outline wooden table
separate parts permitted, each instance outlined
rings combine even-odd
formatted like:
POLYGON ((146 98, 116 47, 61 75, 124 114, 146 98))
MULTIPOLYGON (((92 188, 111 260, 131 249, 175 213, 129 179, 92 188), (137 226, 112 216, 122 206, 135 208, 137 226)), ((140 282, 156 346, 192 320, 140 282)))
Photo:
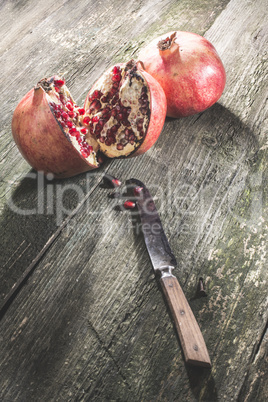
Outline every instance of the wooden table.
POLYGON ((1 59, 1 251, 0 294, 1 298, 0 401, 198 401, 264 401, 267 394, 267 75, 267 1, 216 0, 195 2, 190 0, 92 1, 9 1, 0 5, 1 59), (73 96, 81 105, 94 81, 113 63, 136 57, 140 48, 157 36, 176 29, 190 31, 203 35, 213 43, 224 63, 227 75, 226 88, 218 103, 203 113, 183 119, 167 118, 159 141, 143 156, 126 160, 111 160, 98 170, 60 181, 45 180, 29 167, 15 146, 11 132, 11 119, 16 104, 41 78, 63 71, 73 96), (109 195, 112 191, 101 184, 105 172, 124 180, 134 177, 145 182, 154 196, 170 243, 180 265, 176 273, 202 330, 212 361, 212 370, 186 366, 180 345, 161 293, 154 276, 141 234, 136 232, 129 211, 122 211, 109 195), (199 276, 204 278, 207 297, 195 297, 199 276))

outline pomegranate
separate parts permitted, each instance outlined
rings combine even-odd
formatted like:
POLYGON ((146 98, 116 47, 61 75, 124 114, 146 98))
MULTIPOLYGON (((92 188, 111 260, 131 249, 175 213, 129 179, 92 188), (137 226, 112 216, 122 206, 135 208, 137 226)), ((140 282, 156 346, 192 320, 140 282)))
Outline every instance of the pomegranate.
POLYGON ((16 143, 22 154, 34 169, 47 173, 51 173, 58 178, 69 177, 99 167, 102 152, 110 158, 119 157, 135 156, 144 153, 155 143, 161 132, 166 114, 166 99, 162 88, 148 73, 143 71, 140 65, 131 61, 124 64, 118 64, 110 68, 95 84, 86 99, 84 108, 79 107, 74 101, 62 77, 56 76, 41 80, 34 89, 28 92, 15 109, 12 121, 12 132, 16 143))
POLYGON ((90 134, 95 138, 99 145, 101 151, 107 156, 111 158, 123 156, 136 156, 145 152, 153 145, 160 135, 165 119, 167 106, 164 91, 154 78, 144 71, 140 63, 136 63, 132 60, 127 63, 121 63, 108 69, 94 85, 88 94, 84 107, 90 118, 88 118, 88 126, 90 134))
POLYGON ((66 86, 63 78, 55 76, 48 79, 43 79, 31 90, 26 95, 19 103, 14 112, 12 122, 12 131, 14 139, 19 149, 24 157, 33 168, 46 174, 51 173, 58 178, 69 177, 91 169, 97 168, 99 165, 97 158, 98 145, 94 139, 86 135, 88 131, 83 122, 85 111, 77 106, 66 86))
POLYGON ((144 64, 144 69, 158 81, 164 90, 167 100, 167 115, 171 117, 182 117, 191 115, 201 112, 213 105, 220 97, 224 89, 226 80, 225 70, 221 60, 212 44, 202 36, 188 32, 176 31, 163 35, 164 39, 158 38, 142 49, 139 55, 139 60, 144 64))

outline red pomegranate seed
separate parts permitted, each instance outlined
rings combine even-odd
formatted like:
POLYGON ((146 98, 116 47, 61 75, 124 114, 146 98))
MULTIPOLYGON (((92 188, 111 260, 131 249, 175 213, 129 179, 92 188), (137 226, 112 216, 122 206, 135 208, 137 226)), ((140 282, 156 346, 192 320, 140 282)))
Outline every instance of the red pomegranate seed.
POLYGON ((121 74, 114 74, 112 78, 112 81, 115 82, 119 82, 121 79, 121 74))
POLYGON ((73 127, 69 129, 69 133, 72 135, 77 132, 76 128, 74 127, 73 127))
POLYGON ((60 111, 57 111, 57 109, 54 113, 56 118, 58 118, 58 120, 61 116, 61 115, 60 111))
POLYGON ((66 120, 66 123, 67 127, 72 128, 73 127, 73 123, 72 122, 68 120, 67 122, 66 120))
POLYGON ((93 115, 92 122, 95 123, 99 121, 99 116, 95 115, 94 117, 93 115))
POLYGON ((79 108, 78 111, 80 115, 84 115, 85 113, 85 109, 83 108, 79 108))
POLYGON ((118 131, 118 127, 119 126, 115 125, 113 126, 112 126, 110 130, 111 130, 112 133, 116 133, 118 131))
POLYGON ((112 87, 110 92, 111 96, 115 95, 117 91, 117 88, 112 87))
POLYGON ((61 93, 60 94, 60 100, 62 103, 63 104, 67 103, 66 102, 64 95, 61 93))
POLYGON ((81 128, 80 132, 85 135, 87 134, 87 129, 85 128, 81 128))
POLYGON ((65 84, 65 80, 61 79, 57 79, 59 80, 54 80, 54 85, 59 86, 57 87, 61 87, 65 84))
POLYGON ((53 109, 53 110, 57 110, 58 107, 56 103, 55 102, 51 102, 50 104, 53 109))
POLYGON ((121 72, 121 70, 120 66, 114 66, 113 71, 114 74, 117 74, 121 72))
POLYGON ((74 118, 75 117, 75 113, 73 111, 69 111, 68 114, 70 118, 74 118))
POLYGON ((96 99, 100 99, 102 95, 103 95, 101 91, 97 90, 95 90, 89 97, 89 101, 92 100, 96 99))
POLYGON ((89 124, 91 120, 89 116, 85 116, 83 120, 83 124, 85 125, 89 125, 89 124))
POLYGON ((128 200, 123 203, 125 204, 123 204, 125 209, 134 209, 136 206, 137 205, 133 202, 129 200, 128 200))
POLYGON ((113 185, 117 187, 121 186, 122 183, 119 179, 115 178, 113 179, 112 180, 113 185))
POLYGON ((81 155, 85 158, 87 158, 89 156, 87 151, 83 149, 81 149, 81 155))
POLYGON ((123 150, 124 147, 122 143, 118 143, 117 146, 117 150, 123 150))
POLYGON ((111 109, 110 110, 110 106, 106 105, 106 106, 102 111, 103 115, 109 114, 111 109))
POLYGON ((122 182, 117 178, 107 173, 106 173, 103 178, 105 184, 109 185, 110 186, 112 185, 114 187, 120 187, 122 184, 122 182))
POLYGON ((95 134, 99 133, 102 131, 102 127, 101 124, 100 126, 98 122, 97 125, 95 127, 95 134))
POLYGON ((59 88, 55 86, 54 88, 57 93, 61 92, 60 91, 60 88, 59 88))
POLYGON ((140 196, 141 192, 142 194, 143 187, 138 186, 136 187, 135 187, 133 191, 135 196, 140 196))
POLYGON ((61 116, 63 120, 67 120, 69 117, 69 116, 66 112, 62 112, 61 116))
POLYGON ((99 100, 94 100, 91 105, 91 107, 95 109, 95 110, 99 110, 101 108, 101 104, 99 100))
POLYGON ((71 102, 67 102, 66 105, 67 108, 71 111, 73 111, 74 108, 72 103, 71 102))

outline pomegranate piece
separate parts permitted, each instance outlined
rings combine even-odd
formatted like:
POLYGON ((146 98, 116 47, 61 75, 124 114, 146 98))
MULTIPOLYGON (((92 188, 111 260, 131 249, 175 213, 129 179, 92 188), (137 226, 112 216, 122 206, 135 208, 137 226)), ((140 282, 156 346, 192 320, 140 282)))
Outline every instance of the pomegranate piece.
POLYGON ((84 109, 89 112, 91 120, 90 126, 91 134, 97 141, 101 151, 107 156, 111 158, 118 157, 137 156, 147 151, 157 140, 162 130, 166 114, 166 99, 162 87, 148 73, 143 70, 142 65, 131 60, 129 63, 120 63, 108 69, 94 85, 88 94, 85 102, 84 109))
POLYGON ((226 76, 224 67, 220 58, 212 44, 202 36, 188 32, 177 31, 171 32, 157 38, 140 51, 139 58, 144 66, 145 70, 155 78, 161 85, 165 93, 167 100, 167 115, 171 117, 182 117, 191 115, 201 112, 213 105, 220 97, 224 89, 226 81, 226 76))
POLYGON ((12 131, 14 139, 19 149, 24 157, 33 168, 46 174, 51 173, 58 178, 70 177, 83 172, 99 167, 97 154, 99 146, 94 139, 87 136, 87 131, 84 126, 84 109, 79 108, 75 103, 62 77, 55 76, 48 79, 43 79, 30 91, 26 95, 17 106, 14 112, 12 122, 12 131))

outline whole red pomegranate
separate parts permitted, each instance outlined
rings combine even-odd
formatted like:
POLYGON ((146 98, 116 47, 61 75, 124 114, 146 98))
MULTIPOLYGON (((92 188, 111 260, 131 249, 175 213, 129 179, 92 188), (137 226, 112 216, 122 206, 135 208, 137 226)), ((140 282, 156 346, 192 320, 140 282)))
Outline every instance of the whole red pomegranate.
POLYGON ((131 61, 124 64, 119 64, 110 68, 95 84, 86 99, 84 108, 80 108, 74 101, 62 77, 54 76, 48 79, 42 79, 35 88, 28 92, 15 109, 12 121, 12 132, 16 143, 22 154, 33 168, 46 174, 51 173, 58 178, 69 177, 99 167, 99 154, 103 153, 112 158, 119 157, 135 156, 144 153, 155 143, 161 132, 166 114, 166 99, 162 88, 148 73, 143 71, 140 65, 131 61))
POLYGON ((226 80, 225 70, 221 60, 212 44, 202 36, 188 32, 176 31, 164 35, 152 41, 149 45, 142 49, 139 55, 139 60, 143 63, 145 70, 157 80, 164 90, 167 100, 167 115, 171 117, 182 117, 191 115, 203 111, 214 104, 220 97, 224 89, 226 80))

